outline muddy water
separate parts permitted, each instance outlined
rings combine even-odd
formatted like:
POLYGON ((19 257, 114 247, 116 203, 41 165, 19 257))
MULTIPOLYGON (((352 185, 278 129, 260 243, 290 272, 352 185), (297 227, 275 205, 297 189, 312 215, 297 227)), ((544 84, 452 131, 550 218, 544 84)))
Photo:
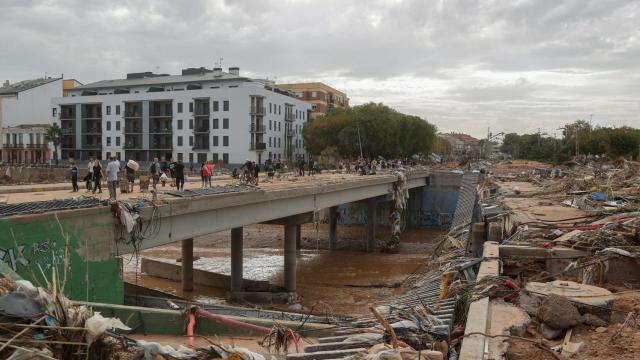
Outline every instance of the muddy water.
MULTIPOLYGON (((317 230, 311 226, 302 228, 303 248, 298 252, 297 272, 298 294, 302 296, 305 309, 313 308, 317 311, 348 315, 366 314, 368 305, 388 302, 390 298, 407 290, 398 286, 405 278, 423 265, 427 254, 442 232, 431 230, 411 230, 403 241, 400 254, 365 253, 359 250, 344 250, 329 251, 322 249, 326 242, 326 232, 317 230)), ((246 228, 243 267, 244 277, 248 279, 263 280, 282 285, 284 264, 281 234, 281 227, 256 225, 246 228)), ((194 262, 194 268, 230 275, 230 251, 228 245, 228 235, 222 232, 205 239, 197 239, 193 255, 200 258, 194 262)), ((138 284, 205 303, 224 303, 226 289, 216 289, 196 284, 194 292, 183 292, 178 282, 155 278, 137 272, 138 284)), ((144 251, 141 256, 172 262, 180 257, 180 247, 172 245, 144 251)), ((354 226, 349 229, 341 229, 339 244, 350 239, 351 247, 359 249, 363 238, 357 234, 365 229, 354 226)), ((136 279, 136 258, 125 257, 125 279, 132 282, 136 279)))

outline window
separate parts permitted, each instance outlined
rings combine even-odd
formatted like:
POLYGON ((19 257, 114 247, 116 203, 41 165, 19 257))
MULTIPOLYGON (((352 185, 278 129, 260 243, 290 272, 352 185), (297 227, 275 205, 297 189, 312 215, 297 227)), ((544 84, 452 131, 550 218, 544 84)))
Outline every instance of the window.
POLYGON ((228 164, 229 162, 229 154, 227 153, 223 153, 223 162, 224 164, 228 164))
POLYGON ((223 118, 223 129, 229 129, 229 119, 227 118, 223 118))
POLYGON ((214 118, 212 122, 212 128, 215 129, 219 129, 219 120, 220 119, 214 118))
POLYGON ((106 123, 106 130, 109 131, 111 130, 111 123, 112 122, 108 121, 106 123))
POLYGON ((217 101, 213 101, 213 111, 219 111, 219 102, 217 101))
POLYGON ((189 162, 192 163, 193 163, 194 158, 193 153, 189 153, 189 162))
POLYGON ((182 113, 183 111, 183 103, 177 103, 177 111, 178 113, 182 113))
POLYGON ((111 155, 111 153, 110 152, 106 152, 106 158, 108 159, 111 155))
POLYGON ((272 130, 272 120, 269 120, 269 130, 272 130))
POLYGON ((177 153, 177 157, 178 161, 182 162, 183 160, 183 153, 177 153))
POLYGON ((178 136, 177 139, 177 146, 183 146, 183 138, 182 136, 178 136))
POLYGON ((189 146, 193 146, 193 136, 189 136, 189 146))
POLYGON ((229 137, 227 136, 223 136, 223 146, 229 146, 229 137))
POLYGON ((281 115, 281 105, 278 105, 278 114, 281 115))
POLYGON ((281 131, 281 122, 278 122, 278 131, 281 131))
POLYGON ((278 138, 278 147, 281 147, 281 141, 280 140, 282 139, 278 138))
POLYGON ((116 126, 116 131, 120 131, 121 129, 120 121, 117 121, 115 122, 116 126))
POLYGON ((118 152, 114 153, 116 154, 115 157, 117 157, 115 158, 119 160, 121 155, 120 152, 118 152))
POLYGON ((190 102, 189 105, 189 112, 193 112, 194 108, 194 106, 193 102, 190 102))
POLYGON ((219 143, 218 136, 213 136, 213 144, 214 148, 215 146, 219 146, 219 143))
POLYGON ((116 105, 115 112, 116 110, 116 115, 120 115, 120 105, 116 105))
POLYGON ((229 111, 229 102, 228 100, 224 100, 223 103, 223 111, 229 111))
POLYGON ((315 98, 316 96, 317 98, 317 92, 316 91, 312 91, 311 93, 311 97, 315 98))
POLYGON ((182 130, 183 128, 183 120, 179 119, 178 121, 177 119, 177 128, 178 130, 182 130))
POLYGON ((272 145, 272 139, 273 138, 269 137, 269 142, 268 143, 270 148, 272 145))
POLYGON ((106 115, 110 115, 111 113, 111 106, 106 106, 106 115))
POLYGON ((194 127, 194 121, 195 120, 191 119, 189 121, 189 129, 191 129, 191 131, 194 127))
POLYGON ((116 140, 116 146, 120 146, 120 138, 119 136, 115 138, 116 140))
POLYGON ((57 116, 57 108, 52 108, 52 116, 55 117, 57 116))
POLYGON ((213 153, 213 159, 212 159, 214 164, 218 162, 219 158, 219 157, 218 153, 213 153))
POLYGON ((106 140, 107 146, 111 146, 111 137, 107 137, 106 140))
POLYGON ((269 103, 269 113, 272 113, 272 103, 269 103))

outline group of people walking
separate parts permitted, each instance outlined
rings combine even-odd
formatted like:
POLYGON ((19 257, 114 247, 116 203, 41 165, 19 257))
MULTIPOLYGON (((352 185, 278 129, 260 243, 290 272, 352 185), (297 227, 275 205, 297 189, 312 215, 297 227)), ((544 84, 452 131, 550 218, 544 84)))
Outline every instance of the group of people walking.
MULTIPOLYGON (((85 182, 87 192, 97 193, 102 193, 102 180, 106 175, 109 194, 111 199, 116 199, 116 191, 118 180, 118 174, 121 170, 121 166, 119 160, 112 156, 109 158, 106 170, 103 167, 101 161, 91 157, 87 166, 87 173, 83 179, 85 182)), ((79 172, 78 166, 74 160, 71 164, 71 172, 72 192, 78 192, 79 190, 78 182, 79 172)))

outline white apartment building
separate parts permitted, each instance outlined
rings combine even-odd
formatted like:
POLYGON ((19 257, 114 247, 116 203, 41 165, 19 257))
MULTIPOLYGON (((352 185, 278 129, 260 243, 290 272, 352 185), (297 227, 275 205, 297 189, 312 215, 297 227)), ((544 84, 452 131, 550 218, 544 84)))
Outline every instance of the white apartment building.
POLYGON ((302 130, 309 117, 311 105, 274 86, 269 82, 241 77, 238 68, 231 68, 225 73, 221 68, 184 69, 181 75, 160 75, 147 72, 127 74, 127 79, 107 80, 72 88, 68 97, 59 97, 52 100, 54 118, 64 130, 61 148, 62 159, 72 158, 81 161, 94 157, 104 159, 112 155, 124 160, 151 161, 154 157, 197 163, 208 160, 227 165, 244 163, 246 159, 262 163, 268 158, 286 160, 304 154, 302 130))
POLYGON ((4 163, 46 163, 51 160, 52 150, 44 139, 44 133, 48 127, 47 123, 51 117, 50 100, 54 97, 59 97, 63 95, 63 79, 48 77, 11 83, 6 80, 0 88, 0 137, 2 141, 0 149, 0 160, 4 163))

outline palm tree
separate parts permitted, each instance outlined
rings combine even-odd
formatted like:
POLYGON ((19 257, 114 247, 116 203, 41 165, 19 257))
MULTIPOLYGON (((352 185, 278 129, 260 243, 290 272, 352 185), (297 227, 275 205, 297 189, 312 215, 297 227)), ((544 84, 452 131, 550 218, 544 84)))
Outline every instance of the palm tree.
POLYGON ((45 139, 48 141, 53 143, 54 149, 54 159, 57 166, 58 164, 58 146, 60 145, 62 137, 62 130, 58 124, 54 122, 47 130, 45 134, 45 139))

